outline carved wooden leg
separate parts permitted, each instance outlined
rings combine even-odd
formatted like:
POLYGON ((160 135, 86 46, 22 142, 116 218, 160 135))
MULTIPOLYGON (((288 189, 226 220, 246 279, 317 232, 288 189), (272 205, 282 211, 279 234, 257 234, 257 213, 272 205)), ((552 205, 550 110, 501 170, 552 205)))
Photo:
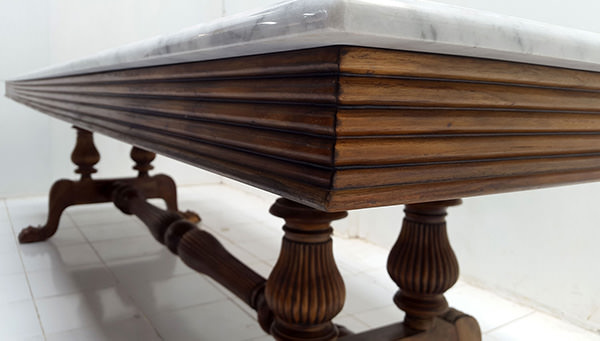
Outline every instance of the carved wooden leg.
POLYGON ((149 171, 155 168, 150 163, 156 158, 156 154, 137 147, 133 145, 130 155, 131 159, 136 163, 133 168, 133 169, 138 171, 138 177, 140 178, 149 177, 149 171))
MULTIPOLYGON (((163 190, 159 191, 161 197, 165 202, 168 210, 178 212, 189 221, 193 223, 197 223, 201 221, 200 217, 197 213, 190 211, 181 212, 178 208, 177 197, 177 192, 175 184, 171 178, 167 177, 169 179, 154 179, 163 190)), ((149 171, 155 168, 150 164, 155 158, 157 154, 145 150, 135 146, 133 146, 131 151, 130 156, 135 163, 133 169, 138 171, 138 179, 144 180, 145 179, 150 179, 149 171)))
POLYGON ((44 226, 36 227, 30 226, 22 230, 19 235, 19 242, 28 243, 42 241, 51 237, 57 230, 62 212, 69 206, 76 205, 109 202, 111 201, 111 193, 116 183, 123 183, 130 184, 138 188, 148 198, 162 198, 169 209, 177 212, 191 222, 198 222, 201 218, 193 211, 178 212, 176 185, 169 176, 161 174, 149 177, 148 171, 154 168, 151 164, 155 157, 154 153, 134 147, 131 152, 131 156, 135 163, 134 169, 138 170, 138 177, 134 178, 96 180, 90 176, 97 171, 93 166, 100 161, 100 156, 93 142, 93 133, 77 127, 73 127, 77 130, 77 138, 75 147, 71 155, 71 159, 77 166, 75 172, 81 175, 80 181, 58 180, 52 187, 49 197, 49 211, 47 221, 44 226))
MULTIPOLYGON (((59 180, 53 184, 49 197, 49 211, 47 221, 45 225, 36 227, 30 226, 21 231, 18 238, 20 243, 29 243, 41 241, 48 239, 56 233, 62 212, 68 207, 75 204, 77 192, 73 190, 75 182, 68 180, 59 180)), ((100 156, 94 144, 92 133, 86 130, 77 127, 73 127, 77 130, 77 138, 76 143, 71 155, 71 159, 77 166, 75 172, 81 175, 80 181, 91 181, 91 175, 97 171, 93 166, 100 161, 100 156)))
POLYGON ((285 199, 278 199, 269 212, 286 220, 283 228, 285 232, 279 258, 267 281, 265 292, 265 298, 275 317, 271 330, 272 335, 279 340, 331 340, 337 338, 339 334, 338 328, 330 321, 342 310, 345 297, 344 284, 333 257, 330 222, 347 216, 346 212, 329 213, 310 208, 285 199))
POLYGON ((21 230, 18 237, 19 243, 29 243, 41 241, 48 239, 56 233, 62 213, 66 208, 74 204, 73 200, 74 196, 73 191, 73 185, 75 182, 68 180, 59 180, 52 185, 49 196, 49 212, 45 225, 36 227, 30 226, 21 230))
POLYGON ((78 166, 75 172, 81 175, 81 180, 91 179, 91 174, 98 172, 93 166, 98 163, 100 159, 100 155, 94 144, 92 132, 74 126, 77 132, 77 138, 75 147, 71 155, 72 162, 78 166))
POLYGON ((424 331, 432 329, 435 319, 439 316, 446 321, 453 323, 457 329, 457 333, 464 335, 458 340, 480 340, 481 338, 477 322, 472 318, 454 310, 449 311, 448 303, 442 294, 447 290, 457 281, 459 272, 457 259, 451 247, 447 236, 445 216, 447 207, 461 204, 460 199, 436 202, 407 205, 405 209, 406 214, 400 235, 388 258, 388 272, 400 289, 395 296, 394 300, 397 306, 406 312, 404 325, 412 329, 424 331), (462 317, 467 319, 457 323, 462 317))

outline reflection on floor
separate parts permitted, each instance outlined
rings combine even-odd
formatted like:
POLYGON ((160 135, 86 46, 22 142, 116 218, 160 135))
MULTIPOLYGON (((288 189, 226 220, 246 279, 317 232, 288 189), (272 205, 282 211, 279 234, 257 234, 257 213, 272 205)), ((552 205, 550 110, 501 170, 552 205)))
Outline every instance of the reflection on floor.
MULTIPOLYGON (((18 246, 15 236, 23 226, 45 222, 47 198, 32 198, 0 200, 0 340, 174 340, 270 340, 255 323, 253 311, 213 281, 190 270, 153 239, 142 224, 134 218, 122 214, 110 204, 92 205, 70 208, 64 213, 58 233, 48 242, 18 246)), ((266 277, 278 254, 282 221, 268 214, 269 202, 224 185, 212 185, 182 188, 179 193, 181 208, 199 211, 203 221, 200 227, 214 233, 229 250, 266 277), (226 214, 220 207, 229 207, 226 214)), ((385 266, 387 250, 360 240, 335 238, 334 243, 335 256, 347 286, 347 302, 335 321, 357 332, 401 320, 403 315, 391 302, 396 288, 386 274, 385 266)), ((485 334, 483 340, 600 340, 600 336, 498 297, 491 293, 460 282, 446 294, 452 305, 477 317, 485 334)))

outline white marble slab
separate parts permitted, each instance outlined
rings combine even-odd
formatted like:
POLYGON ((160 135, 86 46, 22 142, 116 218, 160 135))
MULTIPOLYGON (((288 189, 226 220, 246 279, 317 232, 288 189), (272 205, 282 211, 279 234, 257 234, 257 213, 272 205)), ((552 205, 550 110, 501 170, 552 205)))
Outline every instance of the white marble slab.
POLYGON ((176 33, 161 36, 105 51, 91 57, 51 67, 19 78, 26 79, 87 73, 91 72, 204 60, 339 44, 472 56, 589 70, 600 71, 600 34, 572 29, 481 11, 421 0, 294 0, 280 3, 270 8, 236 15, 191 27, 176 33))

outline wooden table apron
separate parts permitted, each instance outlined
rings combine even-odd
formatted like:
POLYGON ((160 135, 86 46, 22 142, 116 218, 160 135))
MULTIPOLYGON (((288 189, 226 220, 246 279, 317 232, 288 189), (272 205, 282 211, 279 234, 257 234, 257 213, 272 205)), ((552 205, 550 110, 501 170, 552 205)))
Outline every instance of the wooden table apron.
MULTIPOLYGON (((330 221, 341 218, 345 210, 408 203, 403 231, 391 254, 387 269, 402 290, 395 297, 396 304, 407 311, 406 325, 413 330, 434 330, 442 336, 445 327, 432 322, 433 314, 445 314, 443 319, 456 324, 460 314, 448 310, 442 294, 455 282, 459 270, 445 232, 446 207, 458 204, 457 198, 588 181, 600 180, 600 73, 476 58, 346 46, 331 46, 304 50, 50 78, 7 82, 7 96, 26 105, 90 131, 99 132, 150 151, 156 152, 286 197, 273 206, 272 212, 286 220, 286 237, 279 261, 294 262, 296 244, 324 257, 316 260, 331 275, 323 280, 334 287, 341 283, 341 291, 333 290, 328 302, 336 307, 323 315, 323 323, 285 320, 287 305, 277 306, 276 295, 266 282, 267 307, 264 302, 264 278, 250 274, 246 289, 236 289, 262 316, 261 324, 270 323, 265 314, 275 313, 274 336, 281 339, 303 338, 328 339, 340 335, 329 322, 343 302, 343 285, 327 244, 330 221), (431 263, 441 277, 428 279, 436 289, 415 285, 414 279, 423 274, 406 277, 407 265, 401 258, 426 256, 431 251, 441 256, 431 263), (405 246, 425 240, 415 251, 405 246), (430 242, 438 246, 430 249, 425 245, 430 242)), ((130 207, 124 204, 119 208, 143 217, 154 211, 141 198, 130 207)), ((194 247, 177 251, 182 242, 154 235, 175 252, 192 252, 194 247)), ((376 336, 382 338, 412 334, 382 329, 376 336)), ((277 265, 272 277, 287 276, 277 265)), ((173 228, 184 234, 191 230, 190 226, 173 228)), ((459 336, 458 340, 476 340, 477 336, 459 336)), ((210 237, 197 235, 197 242, 210 237)), ((131 196, 131 187, 121 192, 131 196)))
POLYGON ((35 80, 8 82, 7 95, 15 100, 68 122, 239 180, 321 210, 336 211, 376 206, 434 201, 600 179, 600 95, 600 73, 472 58, 355 47, 333 46, 298 51, 35 80))

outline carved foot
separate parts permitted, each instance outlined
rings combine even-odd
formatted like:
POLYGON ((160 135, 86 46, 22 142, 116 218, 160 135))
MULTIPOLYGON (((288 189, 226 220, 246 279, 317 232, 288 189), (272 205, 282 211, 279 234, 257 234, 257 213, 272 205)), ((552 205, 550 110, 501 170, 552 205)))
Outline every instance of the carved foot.
POLYGON ((199 223, 201 220, 200 216, 195 212, 190 210, 186 210, 185 212, 181 212, 181 211, 178 212, 183 218, 192 223, 199 223))
POLYGON ((456 332, 458 337, 458 341, 481 341, 482 337, 480 327, 476 319, 471 316, 464 313, 453 308, 450 308, 445 314, 440 316, 440 318, 454 325, 456 329, 456 332))
POLYGON ((74 188, 76 183, 69 180, 59 180, 52 185, 49 196, 49 206, 48 217, 45 225, 36 227, 32 226, 23 229, 19 234, 18 238, 20 243, 30 243, 43 241, 54 235, 57 230, 61 215, 64 209, 74 204, 73 198, 75 193, 74 188))
POLYGON ((26 243, 32 243, 47 240, 51 235, 48 235, 46 226, 40 226, 36 227, 32 226, 28 226, 28 227, 21 230, 18 236, 19 242, 23 244, 26 243))

